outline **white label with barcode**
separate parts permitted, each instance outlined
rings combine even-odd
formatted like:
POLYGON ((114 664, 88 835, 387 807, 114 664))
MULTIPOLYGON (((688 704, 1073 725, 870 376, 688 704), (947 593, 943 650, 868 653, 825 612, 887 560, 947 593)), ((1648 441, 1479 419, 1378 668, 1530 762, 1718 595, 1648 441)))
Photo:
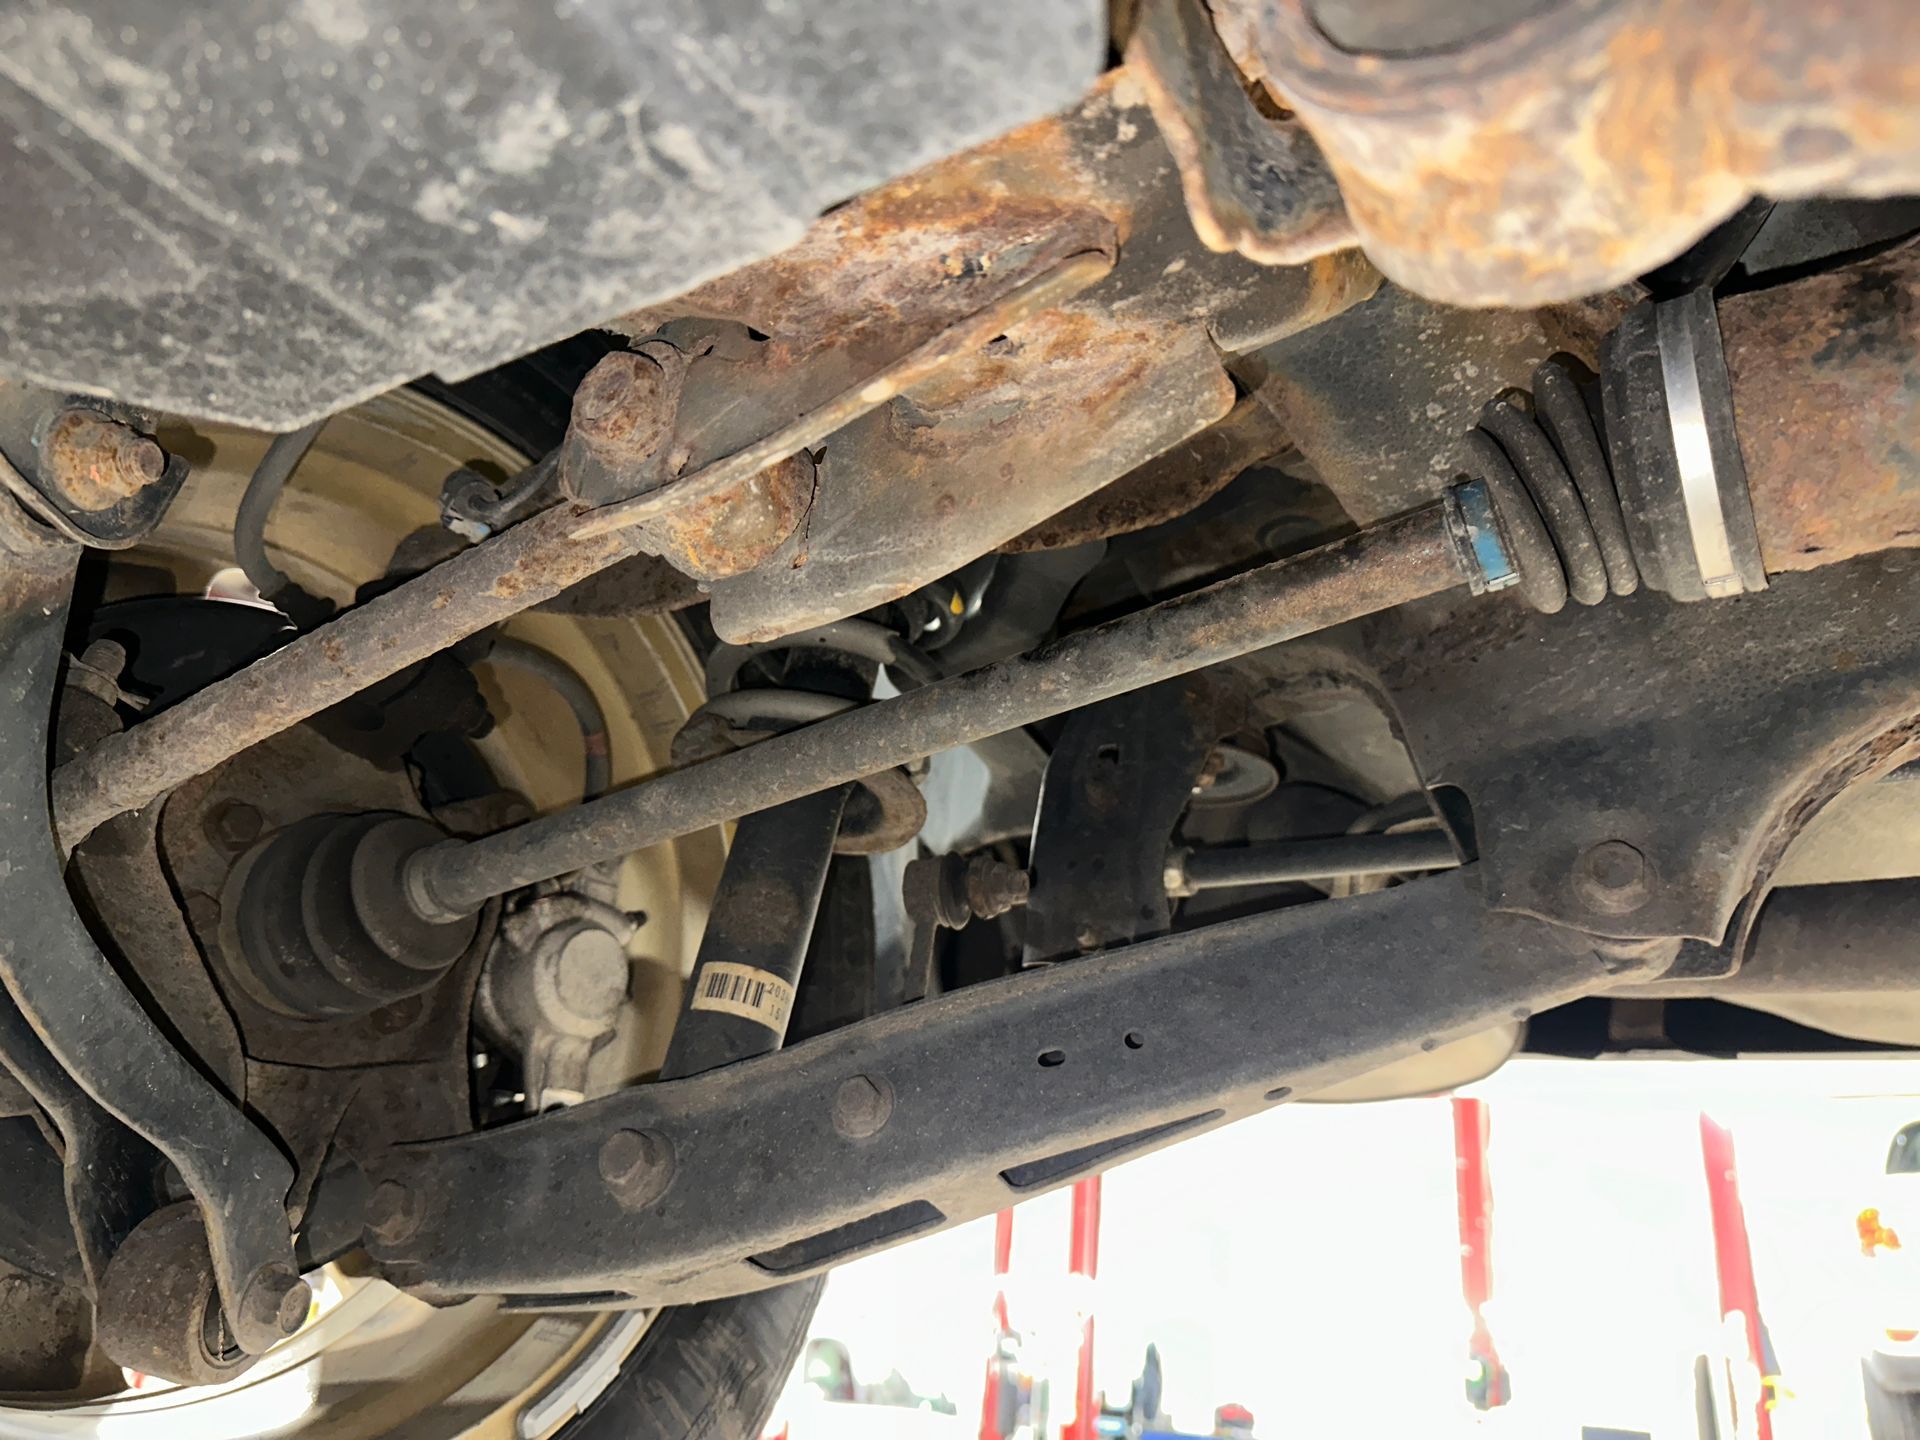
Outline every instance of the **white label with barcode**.
POLYGON ((791 1011, 794 988, 777 975, 754 967, 715 961, 704 966, 697 980, 697 987, 691 1009, 733 1014, 756 1022, 778 1032, 784 1032, 791 1011))

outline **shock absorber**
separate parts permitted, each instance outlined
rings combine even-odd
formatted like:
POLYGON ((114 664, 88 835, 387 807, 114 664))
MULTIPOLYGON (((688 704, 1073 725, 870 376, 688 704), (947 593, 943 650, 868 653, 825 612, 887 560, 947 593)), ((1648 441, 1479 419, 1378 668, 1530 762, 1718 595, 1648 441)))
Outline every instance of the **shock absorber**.
MULTIPOLYGON (((873 618, 857 617, 755 645, 718 644, 707 658, 706 677, 709 699, 691 715, 673 743, 674 762, 688 764, 858 707, 870 697, 876 671, 883 667, 895 688, 904 692, 931 682, 939 674, 930 658, 897 630, 873 618)), ((927 809, 918 787, 900 766, 865 777, 848 802, 834 849, 840 855, 883 853, 909 842, 924 824, 927 809)))
POLYGON ((1585 606, 1647 586, 1680 601, 1724 597, 1765 588, 1766 571, 1735 423, 1732 391, 1713 299, 1704 291, 1633 310, 1607 340, 1598 378, 1570 356, 1553 356, 1534 370, 1531 395, 1506 394, 1487 402, 1465 443, 1470 480, 1460 499, 1473 524, 1482 498, 1470 489, 1477 481, 1510 558, 1511 574, 1487 577, 1486 589, 1515 585, 1533 608, 1553 614, 1570 600, 1585 606))
MULTIPOLYGON (((870 855, 899 847, 916 836, 926 819, 925 801, 911 778, 896 767, 740 817, 661 1076, 675 1079, 779 1048, 784 1042, 834 855, 870 855)), ((933 677, 931 662, 895 632, 875 621, 859 617, 755 646, 717 645, 707 661, 709 700, 692 715, 674 742, 674 759, 684 764, 855 708, 867 700, 882 665, 896 685, 911 688, 933 677)))

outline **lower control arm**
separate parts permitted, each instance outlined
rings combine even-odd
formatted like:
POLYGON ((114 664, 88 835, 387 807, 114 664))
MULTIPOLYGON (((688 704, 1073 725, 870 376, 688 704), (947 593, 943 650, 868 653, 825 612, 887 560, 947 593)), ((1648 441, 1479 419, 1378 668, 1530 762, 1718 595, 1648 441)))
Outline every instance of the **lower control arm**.
POLYGON ((1528 918, 1488 912, 1469 868, 1372 895, 1237 919, 968 988, 694 1077, 638 1087, 522 1125, 394 1150, 373 1167, 390 1223, 372 1236, 373 1254, 394 1281, 436 1300, 474 1294, 616 1294, 651 1303, 680 1303, 764 1288, 947 1225, 981 1216, 1168 1142, 1243 1117, 1398 1058, 1635 976, 1634 963, 1605 957, 1584 938, 1528 918), (641 1184, 631 1171, 638 1156, 651 1168, 641 1184))

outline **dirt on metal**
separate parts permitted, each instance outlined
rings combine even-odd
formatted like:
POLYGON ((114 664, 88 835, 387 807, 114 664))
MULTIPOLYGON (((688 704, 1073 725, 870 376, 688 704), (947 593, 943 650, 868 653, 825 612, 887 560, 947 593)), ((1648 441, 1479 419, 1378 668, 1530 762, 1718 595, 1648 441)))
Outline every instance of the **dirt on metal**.
POLYGON ((39 448, 45 480, 79 511, 94 513, 109 510, 162 478, 167 458, 157 442, 96 411, 77 407, 65 411, 55 418, 39 448))
POLYGON ((1309 131, 1332 167, 1362 246, 1389 277, 1428 297, 1460 305, 1534 305, 1604 291, 1666 261, 1752 196, 1888 195, 1920 188, 1920 6, 1896 0, 1549 0, 1515 23, 1438 50, 1388 54, 1341 47, 1316 23, 1315 0, 1215 0, 1218 35, 1243 72, 1309 131))
POLYGON ((1222 420, 1003 545, 1003 552, 1016 553, 1065 547, 1138 531, 1183 515, 1214 495, 1249 468, 1291 450, 1288 433, 1264 399, 1257 394, 1242 397, 1222 420))
POLYGON ((1765 567, 1770 573, 1810 569, 1856 555, 1920 544, 1920 248, 1911 245, 1852 267, 1722 301, 1719 315, 1738 432, 1765 567))
POLYGON ((1040 649, 843 713, 651 779, 595 801, 487 837, 423 852, 411 865, 410 889, 448 916, 469 912, 492 895, 917 760, 924 757, 1464 584, 1466 570, 1437 504, 1327 545, 1253 570, 1053 642, 1040 649))

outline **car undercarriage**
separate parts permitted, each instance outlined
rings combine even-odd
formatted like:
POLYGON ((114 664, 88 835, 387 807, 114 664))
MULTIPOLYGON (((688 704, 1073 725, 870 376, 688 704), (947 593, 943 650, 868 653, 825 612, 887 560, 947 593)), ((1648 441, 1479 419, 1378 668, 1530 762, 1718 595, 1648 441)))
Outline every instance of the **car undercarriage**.
MULTIPOLYGON (((238 1384, 396 1291, 451 1328, 427 1349, 512 1355, 521 1436, 556 1433, 666 1346, 743 1346, 777 1389, 780 1342, 712 1338, 805 1319, 808 1277, 1278 1104, 1441 1092, 1520 1051, 1711 1053, 1920 1045, 1910 948, 1920 882, 1920 552, 1920 14, 1898 0, 1704 5, 1677 0, 1203 0, 761 3, 44 0, 0 16, 0 483, 0 1140, 14 1192, 0 1207, 0 1393, 49 1406, 106 1404, 132 1371, 190 1387, 238 1384)), ((659 1389, 634 1434, 753 1433, 772 1391, 732 1377, 736 1408, 703 1432, 659 1389)))

